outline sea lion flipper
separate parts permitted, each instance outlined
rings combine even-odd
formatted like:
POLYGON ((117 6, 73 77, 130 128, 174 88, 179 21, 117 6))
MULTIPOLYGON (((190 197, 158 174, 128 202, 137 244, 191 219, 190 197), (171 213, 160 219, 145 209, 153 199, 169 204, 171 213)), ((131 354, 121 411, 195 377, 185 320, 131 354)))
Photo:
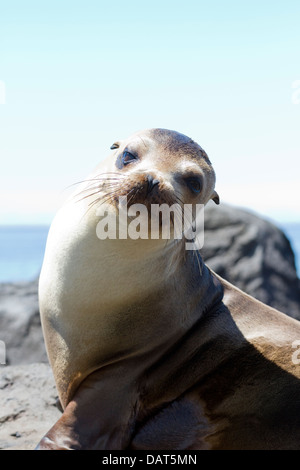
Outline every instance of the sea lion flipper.
POLYGON ((66 407, 61 417, 42 439, 35 450, 112 450, 125 449, 129 444, 131 437, 132 421, 136 407, 128 407, 128 403, 134 403, 133 396, 128 386, 119 379, 118 387, 114 386, 116 382, 115 372, 99 370, 89 375, 78 388, 73 398, 66 407))

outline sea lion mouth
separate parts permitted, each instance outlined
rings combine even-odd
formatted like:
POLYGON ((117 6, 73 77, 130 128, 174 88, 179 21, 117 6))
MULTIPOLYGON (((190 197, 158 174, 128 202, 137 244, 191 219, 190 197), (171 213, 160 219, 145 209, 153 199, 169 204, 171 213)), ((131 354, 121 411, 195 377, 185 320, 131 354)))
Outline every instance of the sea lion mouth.
POLYGON ((112 206, 111 217, 117 217, 118 223, 129 223, 134 219, 146 224, 145 238, 147 233, 147 238, 174 238, 174 234, 177 229, 178 233, 178 239, 182 237, 183 212, 184 202, 182 199, 182 194, 178 195, 173 187, 169 182, 165 182, 161 176, 160 180, 151 174, 129 175, 121 175, 117 173, 111 173, 109 174, 102 174, 88 181, 86 187, 76 196, 80 196, 79 201, 85 200, 87 205, 86 214, 93 206, 96 210, 96 214, 102 217, 107 213, 107 205, 112 206), (126 214, 124 217, 124 210, 126 214))
POLYGON ((176 195, 175 191, 173 190, 162 181, 150 174, 145 175, 131 176, 128 175, 127 178, 123 178, 120 182, 114 185, 114 190, 110 192, 109 202, 116 207, 119 205, 120 198, 127 198, 127 207, 129 208, 136 204, 143 204, 149 211, 153 204, 161 205, 166 204, 170 206, 176 203, 181 203, 181 200, 176 195))
POLYGON ((108 238, 112 239, 121 238, 141 239, 188 240, 186 249, 197 249, 203 244, 201 235, 202 225, 202 219, 197 216, 198 207, 203 206, 185 199, 184 189, 168 180, 164 180, 163 176, 158 177, 150 173, 142 173, 122 174, 113 172, 100 174, 86 182, 85 188, 76 195, 82 197, 78 200, 86 200, 85 216, 93 208, 96 215, 100 217, 96 231, 97 235, 100 240, 108 238), (195 226, 195 221, 199 221, 195 226))
POLYGON ((76 193, 75 198, 77 202, 86 201, 89 211, 93 206, 100 206, 104 204, 108 204, 118 209, 120 200, 126 198, 127 209, 136 204, 143 204, 149 211, 152 205, 161 205, 166 204, 169 206, 176 204, 183 206, 182 194, 178 195, 174 189, 168 184, 150 174, 142 175, 123 175, 119 173, 102 173, 89 180, 85 180, 86 185, 82 190, 76 193))

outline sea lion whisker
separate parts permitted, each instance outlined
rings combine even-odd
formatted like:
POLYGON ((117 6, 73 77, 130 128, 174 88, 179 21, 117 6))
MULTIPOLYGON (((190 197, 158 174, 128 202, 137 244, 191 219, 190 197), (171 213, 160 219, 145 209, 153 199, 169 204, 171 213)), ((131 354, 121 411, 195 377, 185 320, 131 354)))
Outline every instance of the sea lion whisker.
POLYGON ((74 195, 74 198, 84 194, 87 193, 91 193, 91 191, 98 191, 96 190, 100 191, 101 190, 101 186, 97 185, 98 186, 93 186, 86 188, 79 192, 74 195))
POLYGON ((128 192, 127 198, 129 194, 130 195, 130 193, 132 193, 128 202, 127 203, 127 204, 131 204, 130 203, 135 194, 134 193, 134 189, 136 188, 132 188, 129 192, 129 193, 128 192))
POLYGON ((175 194, 175 198, 179 201, 180 201, 182 205, 184 204, 183 199, 184 201, 184 195, 177 189, 175 194))
POLYGON ((99 194, 100 190, 96 191, 94 191, 94 192, 82 197, 82 198, 79 199, 75 202, 80 202, 95 195, 95 194, 99 194))
POLYGON ((82 216, 80 220, 82 222, 83 219, 87 214, 93 206, 95 204, 98 202, 99 198, 97 200, 93 201, 89 204, 88 205, 88 206, 86 210, 82 216))
POLYGON ((193 257, 196 258, 197 264, 198 264, 199 272, 200 276, 202 276, 202 271, 201 262, 199 260, 199 255, 201 260, 201 257, 198 250, 193 250, 193 257))
POLYGON ((104 204, 110 200, 117 194, 119 194, 115 191, 111 191, 108 193, 106 193, 101 196, 96 200, 101 201, 101 205, 104 204))
POLYGON ((76 194, 74 197, 78 196, 87 192, 88 192, 90 193, 88 195, 84 196, 78 200, 80 201, 101 192, 104 192, 105 189, 110 189, 117 185, 117 183, 115 182, 109 182, 111 183, 104 184, 101 186, 96 186, 87 188, 76 194), (89 191, 94 191, 92 192, 89 191))
POLYGON ((100 185, 91 185, 74 194, 73 197, 74 199, 79 196, 88 192, 95 191, 101 191, 106 187, 112 187, 112 186, 117 184, 117 182, 111 181, 112 182, 104 183, 104 182, 100 185))
POLYGON ((103 199, 102 200, 101 204, 103 204, 107 202, 113 198, 114 197, 118 195, 119 195, 119 188, 114 189, 116 190, 111 191, 108 193, 103 194, 103 196, 99 198, 99 200, 103 199))
POLYGON ((112 179, 119 180, 121 179, 119 178, 124 178, 124 175, 116 173, 115 174, 119 176, 113 177, 107 177, 105 173, 101 174, 99 174, 99 177, 91 178, 87 178, 87 179, 75 182, 66 187, 65 189, 69 189, 74 186, 88 182, 97 182, 109 179, 112 180, 112 179))
POLYGON ((89 209, 93 207, 93 206, 101 201, 101 198, 97 198, 97 199, 93 201, 88 204, 89 208, 89 209))

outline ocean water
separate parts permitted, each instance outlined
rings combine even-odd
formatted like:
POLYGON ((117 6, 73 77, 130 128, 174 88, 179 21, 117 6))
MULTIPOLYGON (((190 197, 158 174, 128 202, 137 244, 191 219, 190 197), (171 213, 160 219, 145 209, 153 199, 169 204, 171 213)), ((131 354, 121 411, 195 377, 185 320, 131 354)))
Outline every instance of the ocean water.
POLYGON ((0 282, 15 282, 30 281, 36 279, 39 275, 42 265, 49 227, 47 226, 0 226, 0 282))
MULTIPOLYGON (((0 226, 0 282, 15 282, 30 281, 36 279, 39 275, 43 260, 44 253, 49 227, 47 226, 0 226)), ((300 276, 300 223, 285 224, 280 227, 288 237, 290 241, 295 254, 298 275, 300 276)))

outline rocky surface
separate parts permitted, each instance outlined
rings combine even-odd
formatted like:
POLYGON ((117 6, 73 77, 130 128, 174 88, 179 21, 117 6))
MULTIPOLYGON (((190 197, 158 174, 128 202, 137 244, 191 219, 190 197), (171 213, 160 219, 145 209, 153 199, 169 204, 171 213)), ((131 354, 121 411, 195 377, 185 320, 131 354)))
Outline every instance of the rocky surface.
MULTIPOLYGON (((0 285, 0 347, 5 341, 6 349, 6 365, 0 365, 0 397, 1 401, 0 422, 0 449, 33 449, 45 433, 61 415, 55 404, 57 395, 51 371, 47 361, 39 315, 37 288, 37 281, 28 283, 0 285)), ((202 255, 206 263, 220 275, 254 297, 300 320, 300 282, 296 274, 294 256, 287 238, 277 227, 251 213, 222 204, 221 206, 209 205, 205 212, 205 240, 202 255)))
POLYGON ((0 284, 0 339, 6 344, 6 364, 25 364, 37 362, 47 362, 47 357, 42 334, 39 311, 38 300, 38 281, 15 284, 0 284))
POLYGON ((33 450, 43 436, 52 426, 57 420, 61 414, 56 405, 57 394, 51 370, 49 364, 29 364, 20 366, 0 366, 0 450, 33 450))
POLYGON ((295 318, 300 320, 300 282, 296 272, 294 255, 289 241, 283 232, 273 224, 250 212, 224 205, 219 206, 209 204, 205 211, 205 235, 204 246, 201 251, 203 258, 209 267, 221 276, 247 293, 261 301, 295 318))

